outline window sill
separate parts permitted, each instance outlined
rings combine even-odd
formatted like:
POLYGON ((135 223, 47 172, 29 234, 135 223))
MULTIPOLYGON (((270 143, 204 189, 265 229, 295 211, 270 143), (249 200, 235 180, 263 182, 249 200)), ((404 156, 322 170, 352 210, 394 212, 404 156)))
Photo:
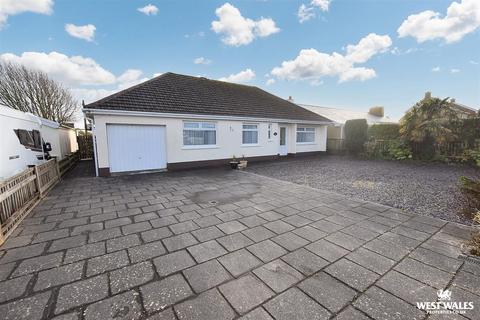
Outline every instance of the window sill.
POLYGON ((316 142, 298 142, 295 144, 300 145, 316 145, 316 142))
POLYGON ((191 146, 184 146, 180 149, 184 150, 188 150, 205 149, 217 149, 220 147, 216 145, 193 145, 191 146))
POLYGON ((259 147, 262 145, 256 144, 242 144, 241 147, 259 147))

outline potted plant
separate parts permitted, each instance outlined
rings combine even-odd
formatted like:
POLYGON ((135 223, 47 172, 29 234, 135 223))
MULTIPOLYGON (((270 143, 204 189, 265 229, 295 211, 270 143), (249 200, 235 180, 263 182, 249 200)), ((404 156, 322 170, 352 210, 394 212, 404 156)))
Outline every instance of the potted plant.
POLYGON ((245 157, 246 156, 242 155, 242 159, 239 162, 239 168, 244 169, 247 167, 248 162, 245 157))
POLYGON ((234 169, 238 169, 239 162, 236 158, 234 154, 232 158, 232 159, 229 163, 231 168, 234 169))

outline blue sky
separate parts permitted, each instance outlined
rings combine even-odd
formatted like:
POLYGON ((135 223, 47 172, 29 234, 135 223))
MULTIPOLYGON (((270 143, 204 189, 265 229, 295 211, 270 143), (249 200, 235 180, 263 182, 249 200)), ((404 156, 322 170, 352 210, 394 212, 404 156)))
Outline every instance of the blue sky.
POLYGON ((163 72, 173 72, 239 82, 258 86, 281 97, 293 96, 296 102, 363 110, 375 105, 383 105, 388 115, 398 118, 428 90, 441 97, 455 97, 457 101, 476 108, 480 107, 480 5, 478 0, 457 0, 456 4, 452 1, 389 0, 237 1, 208 1, 122 0, 95 1, 39 0, 0 0, 6 4, 0 10, 0 59, 13 61, 43 70, 69 87, 79 99, 93 100, 163 72), (306 14, 301 22, 298 11, 302 5, 306 14))

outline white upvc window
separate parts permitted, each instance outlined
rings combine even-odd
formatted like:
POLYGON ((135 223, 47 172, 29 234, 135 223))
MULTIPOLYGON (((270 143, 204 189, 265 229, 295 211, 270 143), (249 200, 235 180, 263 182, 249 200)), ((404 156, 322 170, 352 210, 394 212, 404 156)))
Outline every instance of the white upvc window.
POLYGON ((258 143, 258 125, 256 124, 243 124, 242 129, 242 144, 245 145, 257 145, 258 143))
POLYGON ((296 138, 296 142, 299 144, 310 144, 315 142, 315 128, 313 127, 297 127, 296 138))
POLYGON ((183 124, 183 142, 184 146, 216 146, 216 124, 212 122, 195 122, 185 121, 183 124))
POLYGON ((273 126, 270 122, 268 125, 268 129, 267 133, 268 139, 269 141, 273 140, 273 126))

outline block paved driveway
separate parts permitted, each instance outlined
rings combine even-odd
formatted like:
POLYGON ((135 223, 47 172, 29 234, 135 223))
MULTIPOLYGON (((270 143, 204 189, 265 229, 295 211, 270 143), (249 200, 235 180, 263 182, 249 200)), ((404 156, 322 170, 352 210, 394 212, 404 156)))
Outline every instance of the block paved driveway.
MULTIPOLYGON (((70 177, 58 184, 0 249, 0 319, 7 319, 219 319, 370 319, 424 319, 428 315, 415 307, 417 301, 437 301, 436 289, 452 289, 452 301, 473 301, 476 309, 464 315, 471 319, 480 319, 480 265, 459 259, 459 245, 470 233, 465 227, 431 218, 405 214, 395 209, 371 203, 354 201, 339 195, 251 174, 218 169, 177 173, 140 175, 111 178, 70 177)), ((427 319, 441 319, 431 315, 427 319)))

